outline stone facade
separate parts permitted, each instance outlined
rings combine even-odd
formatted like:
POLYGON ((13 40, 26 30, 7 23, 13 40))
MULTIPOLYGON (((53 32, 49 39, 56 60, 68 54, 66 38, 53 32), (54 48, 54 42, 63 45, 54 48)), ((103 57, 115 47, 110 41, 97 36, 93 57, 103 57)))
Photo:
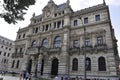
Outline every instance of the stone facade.
POLYGON ((114 34, 114 30, 111 24, 110 16, 108 7, 105 3, 94 6, 77 11, 74 12, 69 4, 69 0, 65 3, 58 5, 55 4, 54 1, 50 0, 47 5, 43 8, 43 14, 36 16, 34 13, 32 18, 31 19, 31 23, 26 27, 18 30, 17 39, 16 37, 15 46, 15 52, 13 58, 14 61, 19 60, 20 62, 19 67, 13 70, 17 72, 24 71, 26 71, 25 70, 32 73, 35 73, 36 76, 41 77, 52 77, 57 75, 60 77, 66 76, 74 79, 77 76, 83 78, 84 78, 84 76, 85 70, 86 72, 87 78, 91 79, 95 78, 104 79, 109 79, 114 80, 118 78, 119 72, 118 73, 119 58, 117 48, 117 41, 114 34), (84 65, 85 61, 86 61, 86 70, 84 65), (86 55, 86 60, 85 59, 85 53, 86 55))
POLYGON ((10 70, 11 66, 11 55, 13 54, 14 50, 14 41, 11 40, 2 36, 0 36, 0 69, 1 73, 3 71, 8 71, 8 72, 12 70, 10 70))

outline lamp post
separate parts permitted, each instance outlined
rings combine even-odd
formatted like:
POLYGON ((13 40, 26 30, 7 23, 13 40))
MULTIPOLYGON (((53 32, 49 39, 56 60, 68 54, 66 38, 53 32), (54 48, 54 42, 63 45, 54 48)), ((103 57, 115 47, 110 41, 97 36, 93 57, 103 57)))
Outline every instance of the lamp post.
POLYGON ((38 75, 38 71, 39 65, 38 60, 39 62, 38 58, 39 60, 40 51, 43 46, 38 46, 37 49, 38 49, 37 60, 36 64, 35 68, 36 66, 35 71, 35 76, 37 79, 38 75))
POLYGON ((83 34, 84 38, 84 51, 83 49, 84 57, 84 80, 86 80, 86 28, 83 23, 83 21, 81 17, 78 18, 81 20, 84 32, 84 36, 83 34))

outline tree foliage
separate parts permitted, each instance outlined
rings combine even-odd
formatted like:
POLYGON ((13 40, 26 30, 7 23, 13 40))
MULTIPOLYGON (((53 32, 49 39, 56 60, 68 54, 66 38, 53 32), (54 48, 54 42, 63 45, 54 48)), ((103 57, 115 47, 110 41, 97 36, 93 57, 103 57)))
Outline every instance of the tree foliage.
POLYGON ((0 4, 2 4, 2 6, 4 10, 5 11, 1 11, 0 16, 1 18, 5 18, 4 19, 7 23, 12 24, 10 23, 16 24, 18 20, 19 21, 24 20, 24 14, 25 16, 27 9, 28 11, 29 6, 34 5, 35 4, 35 0, 3 0, 3 4, 1 1, 0 4))

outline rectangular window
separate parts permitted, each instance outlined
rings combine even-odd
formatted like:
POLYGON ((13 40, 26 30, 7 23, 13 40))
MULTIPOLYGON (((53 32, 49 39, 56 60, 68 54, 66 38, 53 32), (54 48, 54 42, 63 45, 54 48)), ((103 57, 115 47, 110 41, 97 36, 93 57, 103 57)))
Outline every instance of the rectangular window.
POLYGON ((22 48, 20 48, 20 52, 22 52, 22 48))
POLYGON ((99 45, 103 44, 103 38, 104 37, 100 36, 98 37, 97 38, 97 44, 99 45))
POLYGON ((15 50, 16 54, 18 51, 17 47, 15 50))
POLYGON ((48 31, 48 27, 50 26, 46 25, 46 27, 45 31, 48 31))
POLYGON ((88 38, 85 39, 85 44, 86 46, 90 46, 90 39, 88 38))
POLYGON ((4 56, 6 56, 6 52, 4 52, 4 56))
POLYGON ((25 38, 25 34, 23 34, 23 38, 25 38))
POLYGON ((57 24, 57 28, 60 28, 61 26, 61 21, 58 21, 57 24))
POLYGON ((74 26, 77 26, 78 25, 78 21, 76 20, 74 20, 74 26))
POLYGON ((43 24, 42 30, 43 32, 45 28, 43 24))
POLYGON ((88 22, 88 17, 84 18, 84 24, 87 24, 88 22))
POLYGON ((0 56, 2 52, 3 51, 0 51, 0 56))
POLYGON ((35 33, 39 32, 38 31, 38 28, 35 28, 35 33))
POLYGON ((79 43, 78 40, 74 40, 73 43, 73 47, 79 47, 79 43))
POLYGON ((54 29, 56 29, 56 22, 54 22, 54 29))
POLYGON ((64 25, 64 20, 62 20, 62 28, 64 25))
POLYGON ((100 15, 95 15, 95 21, 100 21, 100 15))

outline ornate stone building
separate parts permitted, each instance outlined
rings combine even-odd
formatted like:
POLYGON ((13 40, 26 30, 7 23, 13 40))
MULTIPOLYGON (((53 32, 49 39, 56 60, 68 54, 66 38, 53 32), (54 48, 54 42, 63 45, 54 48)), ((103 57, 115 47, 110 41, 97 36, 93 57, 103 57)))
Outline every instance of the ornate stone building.
POLYGON ((117 48, 117 41, 115 37, 114 30, 111 24, 109 10, 108 6, 104 2, 101 4, 87 8, 81 10, 75 11, 73 11, 69 3, 70 3, 69 0, 65 1, 67 2, 59 5, 56 5, 53 0, 50 0, 47 5, 43 8, 42 13, 43 14, 36 16, 34 13, 32 18, 31 19, 31 23, 26 27, 18 30, 17 37, 15 43, 15 52, 13 55, 13 67, 14 65, 15 61, 19 61, 19 66, 17 66, 16 70, 13 71, 17 71, 17 72, 26 70, 26 71, 34 73, 39 77, 50 77, 58 75, 59 77, 66 76, 74 79, 77 76, 83 78, 84 76, 85 71, 88 79, 98 78, 102 80, 109 80, 107 79, 113 80, 117 79, 119 74, 118 69, 119 58, 117 48), (86 69, 86 70, 84 64, 86 60, 86 69), (85 58, 85 53, 86 55, 86 59, 85 58))
POLYGON ((13 54, 14 50, 14 41, 11 40, 2 36, 0 36, 0 72, 5 71, 12 71, 10 70, 11 68, 11 55, 13 54))

